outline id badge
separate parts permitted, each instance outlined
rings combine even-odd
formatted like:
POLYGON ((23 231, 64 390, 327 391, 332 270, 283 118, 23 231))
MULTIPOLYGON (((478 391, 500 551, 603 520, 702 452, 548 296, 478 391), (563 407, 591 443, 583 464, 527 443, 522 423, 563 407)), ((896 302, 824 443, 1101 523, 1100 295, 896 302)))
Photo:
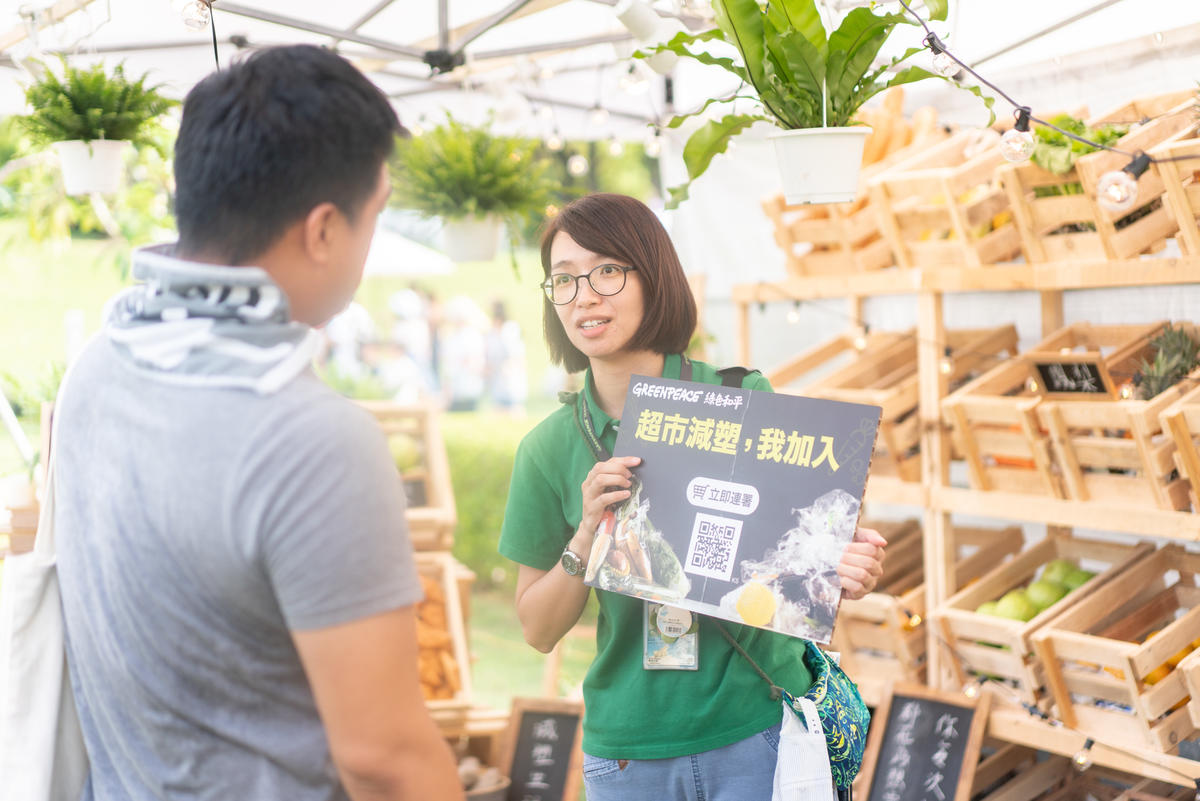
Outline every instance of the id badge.
POLYGON ((643 667, 648 670, 698 670, 699 616, 687 610, 646 600, 644 620, 644 644, 643 667))

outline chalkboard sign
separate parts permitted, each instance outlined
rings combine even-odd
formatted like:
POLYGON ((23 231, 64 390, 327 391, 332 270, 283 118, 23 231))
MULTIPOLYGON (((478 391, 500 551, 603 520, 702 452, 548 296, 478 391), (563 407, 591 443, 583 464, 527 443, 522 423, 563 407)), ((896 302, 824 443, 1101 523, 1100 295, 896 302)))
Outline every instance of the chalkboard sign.
POLYGON ((512 781, 506 801, 577 801, 582 777, 581 725, 583 714, 582 702, 554 699, 514 698, 506 741, 503 765, 507 766, 512 781))
POLYGON ((1103 362, 1097 359, 1096 354, 1083 354, 1074 358, 1065 354, 1046 361, 1033 360, 1033 364, 1046 395, 1115 395, 1116 391, 1108 371, 1103 362))
POLYGON ((970 798, 973 777, 987 723, 990 696, 983 692, 973 699, 956 692, 942 692, 915 684, 897 683, 873 714, 862 771, 867 783, 863 793, 867 801, 966 801, 970 798))

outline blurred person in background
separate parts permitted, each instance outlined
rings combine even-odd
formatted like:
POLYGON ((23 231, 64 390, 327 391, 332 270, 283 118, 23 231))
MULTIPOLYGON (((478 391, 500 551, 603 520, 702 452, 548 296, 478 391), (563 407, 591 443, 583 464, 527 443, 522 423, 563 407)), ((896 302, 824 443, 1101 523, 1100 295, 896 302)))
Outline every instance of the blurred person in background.
POLYGON ((515 320, 509 319, 503 301, 497 300, 492 303, 491 326, 486 337, 486 363, 489 400, 496 409, 516 415, 523 415, 528 392, 528 377, 526 367, 525 348, 519 324, 515 320))
POLYGON ((449 412, 476 411, 485 392, 486 346, 483 330, 487 324, 486 317, 475 301, 464 295, 457 295, 448 301, 445 308, 445 325, 447 329, 441 338, 441 385, 449 412))

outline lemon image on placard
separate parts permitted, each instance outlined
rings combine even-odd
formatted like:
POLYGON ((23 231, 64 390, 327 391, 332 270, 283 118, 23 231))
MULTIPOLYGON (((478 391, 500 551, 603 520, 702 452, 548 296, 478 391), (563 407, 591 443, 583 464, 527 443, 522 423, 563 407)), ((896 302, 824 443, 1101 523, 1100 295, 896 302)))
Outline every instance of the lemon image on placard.
POLYGON ((764 585, 755 581, 750 581, 745 584, 737 600, 736 609, 742 620, 749 625, 760 626, 768 624, 775 614, 777 602, 773 593, 764 585))

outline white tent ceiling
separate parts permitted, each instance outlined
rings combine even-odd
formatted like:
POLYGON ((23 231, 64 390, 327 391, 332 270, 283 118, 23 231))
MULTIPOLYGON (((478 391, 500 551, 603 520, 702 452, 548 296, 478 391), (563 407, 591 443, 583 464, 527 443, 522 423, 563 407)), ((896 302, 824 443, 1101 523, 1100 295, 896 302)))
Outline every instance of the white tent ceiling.
MULTIPOLYGON (((645 137, 648 124, 669 115, 663 80, 638 63, 634 81, 628 73, 635 41, 614 15, 615 0, 311 0, 214 0, 213 13, 222 64, 243 50, 283 43, 306 42, 335 46, 368 73, 392 97, 405 124, 439 117, 444 108, 472 122, 494 113, 501 128, 546 137, 556 129, 569 138, 645 137), (428 50, 462 51, 463 65, 436 76, 423 58, 428 50), (597 105, 610 112, 602 123, 589 111, 597 105)), ((186 30, 179 13, 183 0, 0 0, 0 114, 21 111, 20 75, 13 60, 61 51, 80 61, 96 58, 124 62, 133 74, 148 71, 177 96, 214 68, 211 32, 186 30)), ((1140 37, 1162 35, 1200 20, 1200 1, 1184 0, 1005 0, 954 0, 949 21, 936 26, 956 53, 990 75, 1010 73, 1015 68, 1140 37)), ((705 99, 737 88, 723 71, 682 62, 674 70, 674 108, 687 111, 705 99)), ((664 18, 677 18, 694 30, 711 25, 707 0, 654 0, 654 9, 664 18)), ((931 86, 917 92, 923 102, 969 107, 974 98, 958 98, 945 86, 931 86)), ((896 50, 920 43, 921 31, 915 27, 893 37, 890 47, 896 50)), ((867 0, 822 0, 831 15, 840 13, 867 0)))

